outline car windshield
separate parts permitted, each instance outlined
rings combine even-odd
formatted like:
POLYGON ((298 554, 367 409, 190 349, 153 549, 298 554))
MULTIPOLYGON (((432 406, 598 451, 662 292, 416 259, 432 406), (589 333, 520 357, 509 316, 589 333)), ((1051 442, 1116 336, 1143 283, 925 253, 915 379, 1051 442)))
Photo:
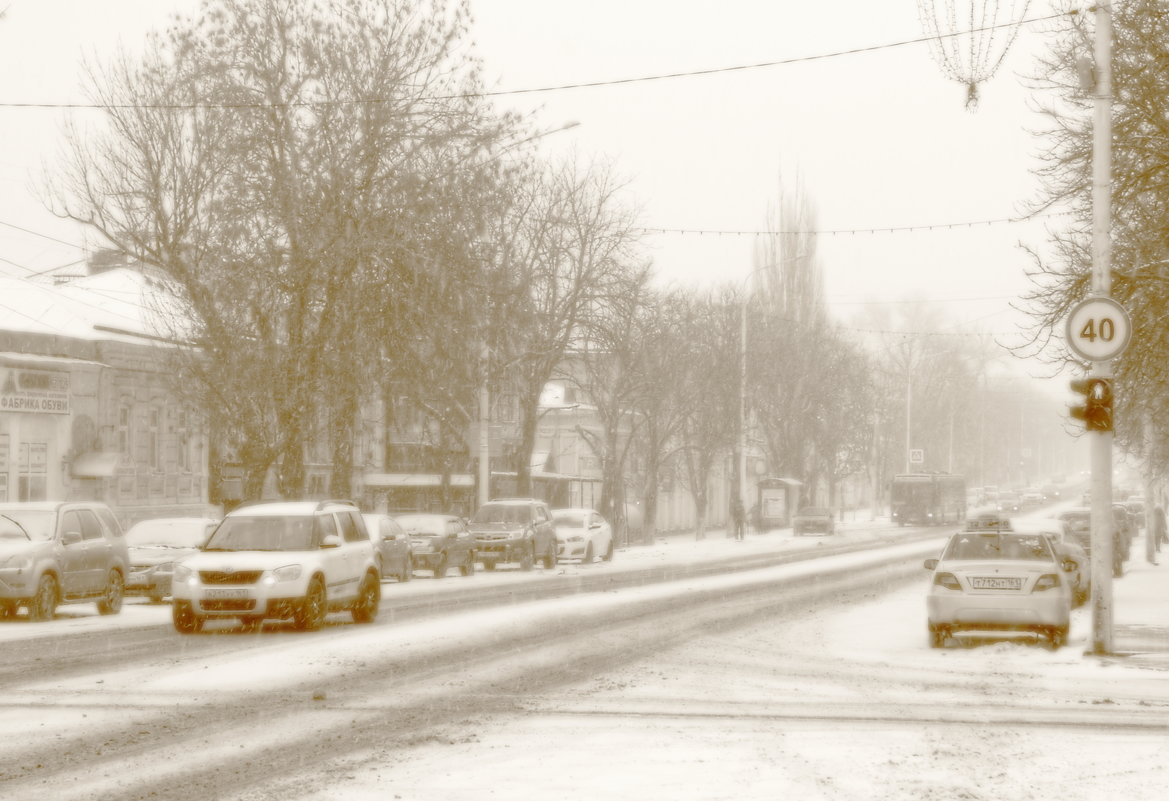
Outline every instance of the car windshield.
POLYGON ((472 523, 503 524, 521 524, 528 521, 528 511, 526 507, 509 505, 492 505, 488 504, 479 508, 471 519, 472 523))
POLYGON ((133 547, 154 546, 174 548, 196 548, 201 546, 207 538, 210 524, 202 519, 191 521, 144 521, 134 524, 126 533, 125 537, 127 544, 133 547))
POLYGON ((243 550, 282 551, 308 550, 317 547, 320 538, 314 530, 314 518, 305 516, 257 516, 226 517, 207 542, 206 550, 238 551, 243 550))
POLYGON ((0 539, 31 540, 45 541, 51 538, 56 515, 54 511, 48 510, 6 510, 0 509, 0 539))
POLYGON ((429 516, 398 516, 397 523, 412 536, 425 537, 441 537, 445 528, 443 519, 429 516))
POLYGON ((583 528, 585 525, 585 514, 582 512, 558 512, 553 514, 553 525, 568 528, 583 528))
POLYGON ((970 532, 959 534, 952 538, 943 555, 943 560, 1024 560, 1053 561, 1053 556, 1046 538, 1038 534, 1008 534, 996 532, 970 532))

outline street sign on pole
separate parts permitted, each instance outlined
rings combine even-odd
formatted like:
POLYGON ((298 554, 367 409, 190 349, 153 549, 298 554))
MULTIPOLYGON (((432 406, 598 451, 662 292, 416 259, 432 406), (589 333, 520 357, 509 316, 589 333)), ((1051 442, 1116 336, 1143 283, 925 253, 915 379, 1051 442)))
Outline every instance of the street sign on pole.
POLYGON ((1065 335, 1068 345, 1076 354, 1086 361, 1099 362, 1111 361, 1125 350, 1131 336, 1130 318, 1124 308, 1116 301, 1108 297, 1091 297, 1080 302, 1072 310, 1067 319, 1065 335))
POLYGON ((924 449, 910 449, 909 454, 909 462, 912 464, 922 464, 924 461, 924 449))

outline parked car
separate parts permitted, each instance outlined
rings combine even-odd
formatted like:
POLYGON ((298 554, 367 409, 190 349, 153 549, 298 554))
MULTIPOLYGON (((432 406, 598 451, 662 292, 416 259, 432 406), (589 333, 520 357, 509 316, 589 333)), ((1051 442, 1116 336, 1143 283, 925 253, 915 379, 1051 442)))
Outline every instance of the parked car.
POLYGON ((458 567, 462 576, 474 575, 477 555, 475 541, 461 517, 445 514, 407 514, 396 517, 399 525, 408 533, 412 546, 414 568, 431 569, 436 579, 444 578, 450 567, 458 567))
POLYGON ((197 552, 203 545, 218 523, 217 519, 205 517, 184 517, 180 518, 161 518, 139 521, 126 530, 125 538, 129 549, 130 570, 126 580, 126 595, 149 596, 152 602, 158 603, 171 594, 174 565, 179 559, 197 552))
MULTIPOLYGON (((1092 535, 1091 512, 1090 507, 1081 506, 1067 509, 1059 513, 1056 517, 1065 523, 1067 538, 1081 547, 1090 560, 1092 549, 1092 535)), ((1115 524, 1112 528, 1112 559, 1113 575, 1119 578, 1123 573, 1123 566, 1126 547, 1126 538, 1124 534, 1115 524)))
POLYGON ((1030 631, 1046 637, 1054 650, 1066 643, 1070 620, 1071 594, 1068 578, 1072 563, 1063 564, 1045 535, 998 529, 968 529, 952 535, 939 559, 926 559, 923 565, 932 572, 927 599, 929 644, 933 648, 943 647, 949 637, 961 631, 1030 631))
POLYGON ((792 521, 793 535, 801 535, 814 533, 819 534, 835 534, 835 521, 832 510, 822 507, 806 506, 798 509, 792 521))
MULTIPOLYGON (((1132 541, 1136 535, 1136 529, 1131 515, 1123 503, 1113 503, 1112 507, 1115 527, 1120 534, 1115 541, 1120 547, 1122 554, 1122 564, 1130 558, 1132 541)), ((1114 572, 1117 577, 1122 575, 1123 569, 1119 572, 1114 572)))
POLYGON ((587 508, 564 508, 550 510, 557 543, 558 560, 580 560, 582 564, 591 564, 598 555, 605 561, 611 561, 614 553, 614 540, 611 526, 606 519, 593 509, 587 508))
POLYGON ((24 605, 31 620, 38 621, 51 620, 59 604, 95 602, 99 613, 106 615, 119 613, 122 605, 129 555, 122 529, 112 511, 105 504, 90 502, 18 502, 0 504, 0 617, 11 617, 24 605))
POLYGON ((1061 561, 1073 563, 1075 569, 1069 572, 1073 606, 1080 606, 1089 599, 1091 591, 1091 566, 1088 554, 1077 538, 1070 533, 1068 523, 1056 518, 1021 518, 1015 529, 1031 533, 1038 533, 1046 535, 1061 561))
POLYGON ((1135 530, 1139 532, 1145 525, 1145 506, 1144 497, 1134 495, 1126 499, 1123 504, 1128 511, 1134 526, 1135 530))
POLYGON ((356 623, 370 623, 376 616, 380 598, 380 586, 373 546, 358 508, 349 501, 320 501, 268 502, 242 506, 229 513, 214 531, 202 551, 179 561, 174 568, 172 617, 175 628, 182 633, 197 633, 208 619, 238 618, 245 626, 256 627, 265 619, 290 619, 301 630, 321 629, 329 611, 348 609, 356 623))
POLYGON ((414 566, 413 547, 410 536, 392 516, 384 514, 363 514, 366 527, 375 548, 375 559, 380 577, 384 579, 389 575, 401 582, 406 582, 411 579, 414 566))
POLYGON ((557 542, 549 508, 544 501, 528 498, 489 501, 482 505, 467 523, 476 541, 476 548, 485 570, 493 570, 499 562, 518 562, 522 570, 530 570, 535 561, 542 560, 544 567, 550 569, 557 563, 557 542))

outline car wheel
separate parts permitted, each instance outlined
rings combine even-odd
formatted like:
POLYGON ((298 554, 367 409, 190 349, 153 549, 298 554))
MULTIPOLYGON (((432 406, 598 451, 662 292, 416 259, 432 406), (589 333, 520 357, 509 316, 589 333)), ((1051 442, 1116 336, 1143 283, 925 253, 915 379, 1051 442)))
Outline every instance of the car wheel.
POLYGON ((309 585, 304 598, 299 605, 293 616, 295 627, 302 630, 313 631, 320 629, 323 625, 326 614, 326 608, 327 600, 324 587, 319 578, 313 578, 309 585))
POLYGON ((446 554, 444 554, 439 557, 433 568, 434 578, 439 579, 444 578, 448 567, 446 554))
POLYGON ((202 630, 204 619, 194 613, 191 603, 187 601, 175 601, 172 610, 172 619, 175 630, 182 634, 190 634, 197 633, 202 630))
POLYGON ((109 615, 116 614, 121 610, 124 594, 124 580, 121 573, 116 570, 111 570, 107 584, 105 596, 97 602, 97 609, 101 615, 109 615))
POLYGON ((380 597, 380 582, 371 574, 367 574, 360 587, 357 598, 351 608, 351 614, 355 623, 370 623, 376 618, 380 597))
POLYGON ((495 561, 486 559, 482 561, 484 570, 490 572, 495 570, 496 565, 495 561))
POLYGON ((467 554, 465 563, 460 566, 460 572, 462 576, 472 576, 475 572, 475 556, 472 552, 468 552, 467 554))
POLYGON ((1066 644, 1068 631, 1068 627, 1054 627, 1048 632, 1049 648, 1054 651, 1066 644))
POLYGON ((15 616, 19 604, 14 600, 5 599, 0 601, 0 619, 9 618, 15 616))
POLYGON ((50 575, 43 575, 38 583, 36 593, 28 604, 28 611, 30 620, 37 621, 47 621, 53 618, 58 601, 58 592, 57 583, 54 577, 50 575))
POLYGON ((582 559, 581 564, 591 564, 594 560, 594 556, 593 547, 591 543, 589 543, 586 548, 586 551, 582 559))
POLYGON ((944 628, 929 626, 929 644, 931 648, 943 648, 948 637, 947 631, 944 628))
POLYGON ((520 559, 520 569, 523 571, 529 571, 533 568, 534 560, 534 547, 529 543, 524 549, 520 559))

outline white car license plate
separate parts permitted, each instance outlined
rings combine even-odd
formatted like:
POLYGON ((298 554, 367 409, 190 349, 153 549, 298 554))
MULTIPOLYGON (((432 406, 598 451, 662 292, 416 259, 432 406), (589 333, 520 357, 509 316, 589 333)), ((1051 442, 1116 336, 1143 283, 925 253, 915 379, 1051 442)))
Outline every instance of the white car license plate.
POLYGON ((1018 577, 972 577, 971 582, 972 588, 977 589, 1010 590, 1017 590, 1021 589, 1022 583, 1022 579, 1018 577))
POLYGON ((216 600, 239 599, 245 599, 249 597, 247 589, 206 589, 205 594, 206 598, 216 600))

